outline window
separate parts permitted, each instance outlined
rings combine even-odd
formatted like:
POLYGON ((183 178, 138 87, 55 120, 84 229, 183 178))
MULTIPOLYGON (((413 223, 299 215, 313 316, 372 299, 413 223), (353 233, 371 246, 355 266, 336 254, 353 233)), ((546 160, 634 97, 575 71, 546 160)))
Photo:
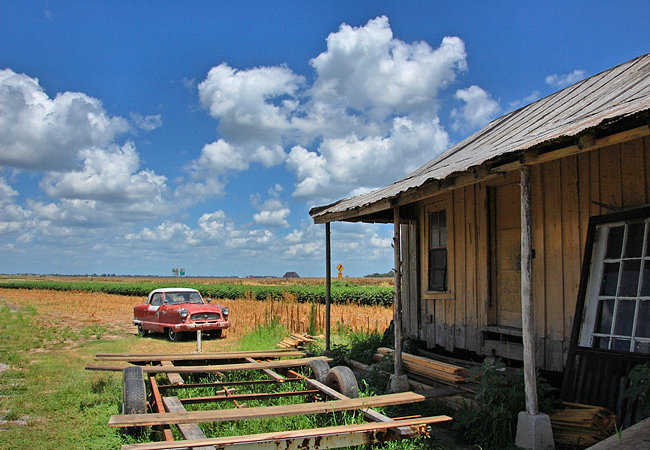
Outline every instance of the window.
POLYGON ((154 294, 151 301, 151 305, 154 306, 160 306, 162 303, 162 295, 161 293, 157 293, 155 294, 154 294))
POLYGON ((585 302, 586 311, 580 339, 581 346, 600 349, 650 354, 650 218, 598 225, 594 242, 591 271, 585 302))
POLYGON ((428 290, 436 292, 447 291, 448 282, 447 271, 447 231, 446 210, 441 210, 429 213, 429 228, 428 269, 428 290))

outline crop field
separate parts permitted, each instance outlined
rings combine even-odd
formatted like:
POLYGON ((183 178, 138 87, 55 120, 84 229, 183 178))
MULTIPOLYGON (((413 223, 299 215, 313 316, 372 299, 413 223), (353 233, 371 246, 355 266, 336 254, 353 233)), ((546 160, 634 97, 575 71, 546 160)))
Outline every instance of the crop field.
MULTIPOLYGON (((176 287, 187 287, 199 290, 203 296, 221 300, 230 299, 253 298, 259 300, 272 300, 277 301, 289 298, 301 303, 325 303, 325 287, 322 279, 301 280, 304 283, 278 279, 161 279, 154 278, 142 279, 114 279, 76 278, 72 277, 58 278, 45 278, 37 277, 25 278, 0 278, 0 288, 27 289, 45 289, 61 291, 83 291, 132 296, 145 296, 152 290, 161 286, 176 287), (277 284, 262 284, 262 280, 273 282, 277 284)), ((334 280, 332 284, 332 303, 353 303, 361 305, 370 305, 391 306, 394 299, 393 287, 383 279, 362 278, 349 280, 334 280), (368 280, 373 280, 365 284, 360 283, 368 280)))
MULTIPOLYGON (((37 311, 39 320, 55 326, 65 326, 77 329, 95 326, 100 327, 110 334, 120 335, 135 333, 135 328, 131 322, 134 305, 145 302, 146 296, 117 295, 100 292, 66 291, 35 289, 0 289, 0 302, 4 302, 13 309, 31 306, 37 311)), ((285 293, 283 297, 277 300, 258 300, 250 295, 235 299, 220 299, 214 301, 228 307, 231 312, 231 328, 226 332, 226 336, 237 338, 251 330, 275 317, 290 330, 296 332, 308 332, 311 318, 317 329, 323 330, 325 323, 325 305, 298 302, 291 294, 285 293)), ((331 318, 332 328, 345 327, 354 330, 375 330, 382 332, 388 325, 392 317, 392 309, 377 305, 333 304, 331 308, 331 318)))

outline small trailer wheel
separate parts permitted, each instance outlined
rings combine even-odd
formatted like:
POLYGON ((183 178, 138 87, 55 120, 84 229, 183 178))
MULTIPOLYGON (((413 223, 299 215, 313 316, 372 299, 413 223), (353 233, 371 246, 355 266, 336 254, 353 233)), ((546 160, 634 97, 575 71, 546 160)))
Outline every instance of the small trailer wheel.
POLYGON ((313 360, 308 363, 308 366, 311 370, 312 376, 317 382, 325 383, 326 378, 330 369, 329 365, 326 361, 320 360, 313 360))
POLYGON ((359 398, 359 391, 357 381, 352 370, 348 367, 344 366, 337 366, 329 370, 325 382, 327 386, 338 391, 349 398, 359 398))
MULTIPOLYGON (((146 394, 142 368, 138 366, 130 366, 123 369, 123 399, 122 414, 143 414, 147 412, 146 394)), ((138 435, 142 433, 144 429, 143 427, 130 427, 125 430, 129 435, 138 435)))

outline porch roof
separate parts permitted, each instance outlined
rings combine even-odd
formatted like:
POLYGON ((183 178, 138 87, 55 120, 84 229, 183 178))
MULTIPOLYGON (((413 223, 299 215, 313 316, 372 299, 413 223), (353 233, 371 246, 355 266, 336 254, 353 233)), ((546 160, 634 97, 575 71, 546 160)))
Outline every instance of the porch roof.
POLYGON ((650 110, 650 53, 643 55, 593 76, 519 109, 506 114, 494 120, 485 127, 442 153, 407 176, 385 187, 353 197, 342 199, 330 204, 312 208, 309 213, 317 224, 339 220, 359 221, 369 214, 389 209, 392 201, 413 193, 423 186, 475 168, 498 157, 528 150, 571 145, 580 134, 600 129, 624 119, 650 110))

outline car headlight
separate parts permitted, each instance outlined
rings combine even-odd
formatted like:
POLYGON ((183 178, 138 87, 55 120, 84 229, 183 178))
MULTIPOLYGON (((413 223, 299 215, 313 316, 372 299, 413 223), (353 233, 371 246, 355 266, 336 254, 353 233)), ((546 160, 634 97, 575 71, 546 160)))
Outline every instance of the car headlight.
POLYGON ((226 307, 225 307, 222 309, 222 313, 224 317, 227 317, 229 314, 229 309, 226 307))
POLYGON ((180 317, 184 319, 188 316, 188 312, 187 309, 183 308, 182 307, 179 311, 179 313, 180 317))

